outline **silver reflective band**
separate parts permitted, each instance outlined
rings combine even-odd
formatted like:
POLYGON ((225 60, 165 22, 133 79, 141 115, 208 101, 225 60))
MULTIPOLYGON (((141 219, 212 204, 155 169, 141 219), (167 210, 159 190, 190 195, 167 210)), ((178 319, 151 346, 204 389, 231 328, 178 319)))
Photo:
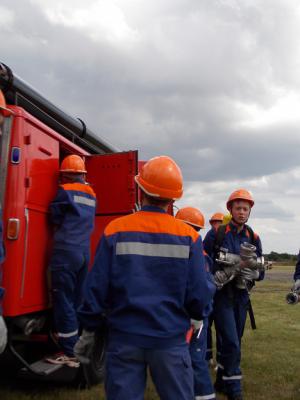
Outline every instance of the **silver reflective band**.
POLYGON ((229 376, 231 377, 223 376, 222 379, 226 381, 229 380, 240 380, 242 379, 242 375, 237 375, 233 376, 229 376))
POLYGON ((90 206, 95 207, 95 205, 96 203, 94 199, 90 199, 82 196, 74 195, 74 202, 77 203, 78 203, 90 206))
POLYGON ((207 395, 195 396, 195 400, 207 400, 216 399, 216 397, 214 393, 212 394, 207 395))
POLYGON ((78 334, 78 330, 68 333, 61 333, 59 332, 57 333, 59 337, 64 338, 68 338, 74 336, 78 334))
POLYGON ((160 244, 153 244, 138 242, 118 242, 116 248, 116 255, 130 255, 128 254, 145 256, 164 257, 177 258, 188 259, 189 257, 190 247, 185 245, 160 244))

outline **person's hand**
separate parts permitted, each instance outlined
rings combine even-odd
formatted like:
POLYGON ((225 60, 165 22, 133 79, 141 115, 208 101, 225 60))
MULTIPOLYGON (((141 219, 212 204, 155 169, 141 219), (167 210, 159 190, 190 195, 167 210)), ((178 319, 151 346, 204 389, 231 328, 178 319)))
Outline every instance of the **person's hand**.
POLYGON ((245 279, 249 281, 253 280, 257 280, 259 277, 259 271, 255 269, 248 268, 244 268, 239 272, 239 276, 240 276, 245 279))
POLYGON ((4 351, 7 344, 7 329, 4 320, 2 316, 0 316, 0 355, 4 351))
POLYGON ((74 354, 77 359, 83 364, 89 364, 91 360, 91 356, 93 348, 95 341, 95 332, 91 332, 84 330, 83 330, 81 335, 74 348, 74 354))

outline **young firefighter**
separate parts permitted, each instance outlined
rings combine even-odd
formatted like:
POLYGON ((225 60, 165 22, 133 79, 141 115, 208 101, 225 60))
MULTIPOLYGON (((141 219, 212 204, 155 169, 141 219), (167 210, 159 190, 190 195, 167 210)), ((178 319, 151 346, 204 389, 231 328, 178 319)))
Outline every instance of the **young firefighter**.
MULTIPOLYGON (((207 342, 206 359, 212 367, 214 365, 213 356, 213 342, 212 333, 213 315, 211 314, 209 318, 209 321, 207 331, 207 342)), ((209 237, 214 234, 214 233, 223 222, 224 214, 220 212, 215 212, 211 217, 209 221, 211 228, 207 233, 204 240, 203 241, 203 246, 205 242, 209 241, 209 237)), ((217 354, 219 347, 217 342, 217 344, 217 354)))
POLYGON ((52 296, 55 327, 58 335, 58 342, 63 352, 47 359, 48 362, 56 364, 65 364, 70 367, 78 367, 79 363, 74 357, 73 349, 78 337, 78 324, 76 310, 81 300, 83 282, 87 273, 90 256, 90 237, 94 227, 96 200, 94 191, 85 181, 86 171, 84 161, 77 155, 69 155, 62 162, 60 170, 61 182, 56 196, 50 205, 51 221, 55 227, 53 253, 50 262, 50 267, 52 286, 52 296))
MULTIPOLYGON (((192 325, 194 329, 190 344, 190 352, 194 374, 194 392, 196 400, 205 400, 216 399, 216 398, 210 375, 209 368, 206 358, 207 337, 208 317, 212 310, 212 304, 207 309, 205 314, 203 314, 201 321, 192 320, 192 325)), ((205 220, 203 215, 199 209, 192 207, 184 207, 178 211, 175 217, 183 221, 193 227, 198 232, 205 227, 205 220)), ((207 271, 208 279, 212 281, 210 270, 212 266, 212 261, 209 256, 205 253, 205 259, 207 266, 207 271)))
MULTIPOLYGON (((247 288, 253 285, 255 280, 261 280, 264 276, 264 272, 259 272, 257 268, 253 269, 247 267, 242 269, 233 280, 234 275, 227 277, 225 273, 220 275, 227 279, 220 283, 220 289, 216 293, 214 300, 214 309, 213 314, 217 335, 220 335, 221 346, 215 387, 217 391, 224 392, 229 400, 242 400, 242 391, 241 382, 242 376, 240 368, 241 352, 241 339, 243 334, 249 303, 249 294, 247 288)), ((211 236, 210 241, 206 243, 205 249, 215 261, 217 255, 216 254, 221 247, 228 249, 228 252, 236 255, 240 255, 242 243, 251 243, 256 246, 256 250, 248 253, 249 260, 262 256, 262 249, 260 239, 246 224, 250 215, 251 209, 254 205, 254 201, 251 194, 246 189, 240 189, 233 192, 230 196, 227 202, 227 208, 232 216, 231 222, 225 226, 221 225, 215 235, 211 236), (222 239, 218 236, 222 231, 223 233, 222 239), (215 244, 219 241, 218 246, 215 244)), ((221 264, 214 263, 214 271, 216 282, 219 276, 218 271, 225 271, 221 264)))
MULTIPOLYGON (((7 331, 6 326, 4 320, 2 316, 2 306, 1 306, 4 294, 4 289, 0 286, 0 355, 4 350, 7 343, 7 331)), ((4 96, 1 90, 0 92, 0 142, 1 140, 2 132, 2 128, 4 121, 5 116, 11 115, 11 110, 7 109, 4 96)), ((3 263, 5 256, 5 252, 3 240, 3 232, 2 209, 0 203, 0 284, 2 280, 2 275, 1 264, 3 263)))
POLYGON ((193 386, 193 373, 189 351, 185 336, 190 326, 190 318, 199 320, 212 300, 215 289, 215 285, 209 283, 206 277, 201 237, 192 228, 167 213, 168 206, 175 200, 180 198, 183 192, 181 171, 175 162, 167 156, 160 156, 151 159, 143 167, 135 179, 142 192, 142 209, 136 213, 116 219, 107 226, 98 247, 93 267, 85 283, 83 302, 79 309, 79 319, 84 329, 81 337, 75 347, 75 353, 80 362, 86 362, 93 342, 95 330, 100 327, 106 316, 109 329, 108 349, 106 355, 106 369, 105 388, 107 400, 143 400, 148 367, 157 391, 162 400, 190 400, 194 399, 193 386))
POLYGON ((300 250, 299 252, 297 262, 295 267, 294 278, 294 284, 292 288, 292 290, 300 295, 300 250))

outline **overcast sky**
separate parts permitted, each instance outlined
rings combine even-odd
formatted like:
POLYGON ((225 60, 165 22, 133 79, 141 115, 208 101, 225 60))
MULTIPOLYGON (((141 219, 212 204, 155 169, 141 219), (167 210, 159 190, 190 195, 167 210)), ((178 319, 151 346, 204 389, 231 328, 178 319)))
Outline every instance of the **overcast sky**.
POLYGON ((178 206, 190 205, 200 208, 207 218, 216 211, 225 211, 225 203, 230 193, 241 186, 251 190, 256 202, 249 223, 261 237, 265 253, 272 251, 297 253, 300 245, 300 156, 300 0, 59 0, 0 0, 0 60, 11 67, 14 72, 67 112, 84 120, 89 128, 105 138, 121 150, 139 149, 140 159, 147 159, 156 155, 165 154, 174 158, 182 168, 185 182, 185 194, 178 206))

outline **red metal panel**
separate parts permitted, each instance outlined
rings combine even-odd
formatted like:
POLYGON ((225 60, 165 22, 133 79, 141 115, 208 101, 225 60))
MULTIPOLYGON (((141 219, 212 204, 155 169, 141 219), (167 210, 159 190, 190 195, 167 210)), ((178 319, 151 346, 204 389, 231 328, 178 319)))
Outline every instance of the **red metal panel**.
MULTIPOLYGON (((7 183, 4 210, 4 227, 6 235, 7 219, 17 217, 20 221, 20 231, 18 240, 6 240, 6 260, 3 265, 3 285, 6 291, 3 307, 5 316, 16 316, 42 310, 48 308, 48 289, 46 285, 49 253, 51 252, 52 230, 48 220, 48 206, 55 194, 58 186, 58 176, 60 148, 80 155, 80 149, 53 131, 21 109, 17 109, 13 122, 10 147, 16 146, 21 148, 21 164, 13 164, 9 163, 8 168, 7 183)), ((87 154, 83 150, 81 154, 87 154)))
POLYGON ((97 196, 97 208, 96 212, 98 215, 127 214, 132 212, 135 208, 137 201, 137 188, 133 177, 137 174, 137 151, 126 152, 95 156, 89 156, 86 158, 87 174, 87 180, 92 186, 97 196))

